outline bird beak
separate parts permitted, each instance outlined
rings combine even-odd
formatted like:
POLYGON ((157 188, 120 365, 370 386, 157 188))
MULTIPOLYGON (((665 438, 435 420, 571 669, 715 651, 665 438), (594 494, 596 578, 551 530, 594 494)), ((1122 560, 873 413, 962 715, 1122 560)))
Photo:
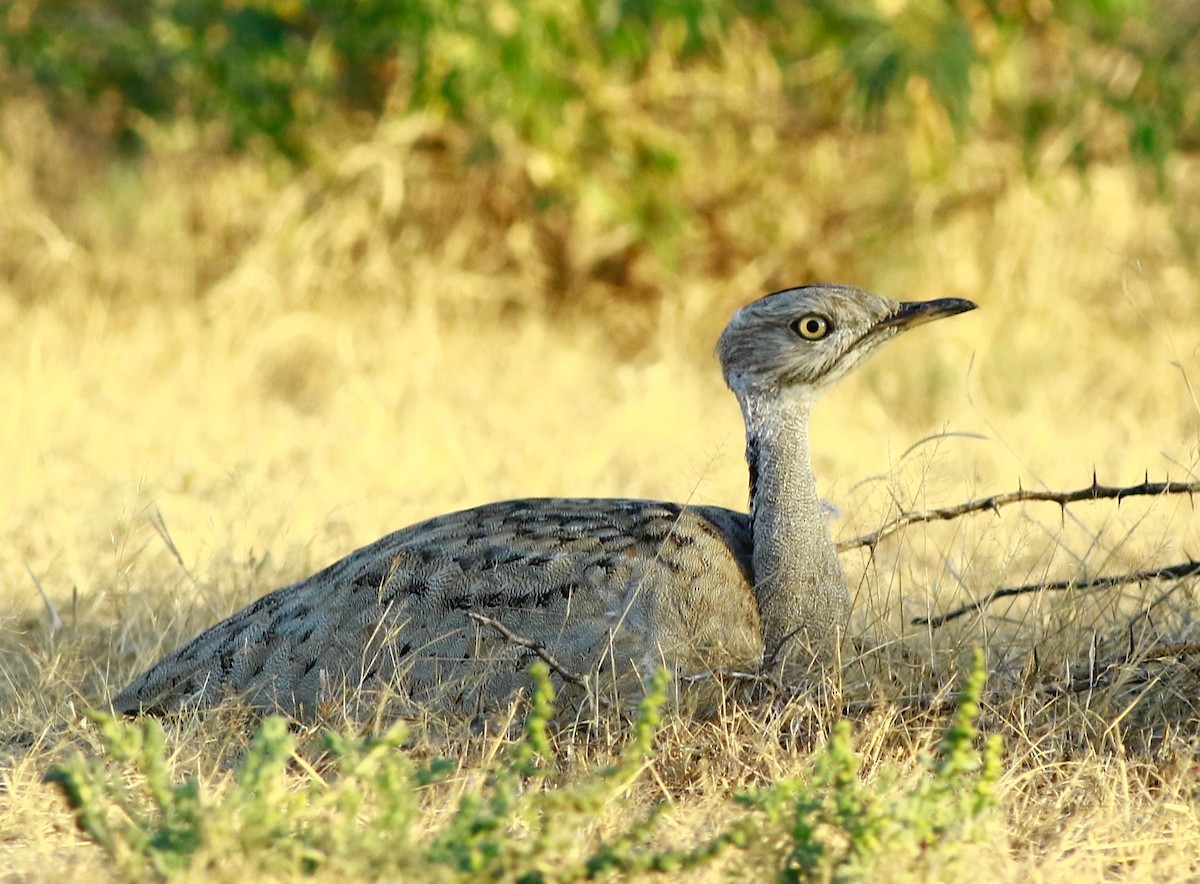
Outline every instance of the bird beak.
POLYGON ((930 321, 976 309, 978 305, 967 299, 947 298, 920 302, 901 302, 896 311, 876 324, 874 330, 893 328, 900 330, 911 328, 930 321))

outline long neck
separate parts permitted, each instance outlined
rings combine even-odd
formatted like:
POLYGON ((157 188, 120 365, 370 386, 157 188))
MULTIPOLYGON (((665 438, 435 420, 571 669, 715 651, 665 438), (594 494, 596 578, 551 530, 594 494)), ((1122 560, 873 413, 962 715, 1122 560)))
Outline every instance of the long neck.
POLYGON ((753 567, 767 663, 802 667, 834 656, 846 627, 850 606, 846 580, 821 507, 809 456, 808 431, 811 398, 749 395, 742 400, 747 432, 747 458, 751 479, 750 515, 753 529, 753 567))

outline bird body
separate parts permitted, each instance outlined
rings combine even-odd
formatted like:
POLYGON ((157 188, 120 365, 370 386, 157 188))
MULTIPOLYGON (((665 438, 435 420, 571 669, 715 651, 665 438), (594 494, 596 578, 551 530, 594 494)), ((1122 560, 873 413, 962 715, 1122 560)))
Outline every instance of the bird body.
POLYGON ((821 391, 903 327, 975 307, 958 299, 903 304, 843 286, 813 286, 774 293, 736 312, 717 345, 726 380, 743 407, 751 488, 749 514, 721 508, 629 499, 536 498, 494 503, 434 518, 383 537, 304 580, 271 592, 162 659, 113 698, 114 709, 127 714, 209 705, 233 693, 255 706, 298 713, 338 697, 365 698, 384 688, 418 704, 435 702, 479 712, 503 701, 528 682, 527 666, 539 656, 556 661, 560 681, 612 686, 619 696, 663 665, 681 675, 765 667, 784 674, 824 663, 835 655, 849 616, 850 596, 816 489, 808 451, 808 413, 821 391))
POLYGON ((206 705, 222 698, 231 686, 252 705, 291 710, 329 694, 333 675, 356 691, 376 684, 401 685, 404 695, 417 703, 442 702, 470 710, 510 694, 526 681, 524 669, 537 655, 465 615, 469 611, 500 622, 517 636, 532 637, 569 673, 615 672, 631 661, 646 675, 663 665, 689 672, 713 666, 757 666, 763 652, 751 576, 750 531, 746 515, 722 509, 637 500, 540 498, 501 502, 440 516, 388 535, 304 580, 268 594, 174 652, 118 696, 114 704, 119 711, 166 711, 182 700, 206 705))

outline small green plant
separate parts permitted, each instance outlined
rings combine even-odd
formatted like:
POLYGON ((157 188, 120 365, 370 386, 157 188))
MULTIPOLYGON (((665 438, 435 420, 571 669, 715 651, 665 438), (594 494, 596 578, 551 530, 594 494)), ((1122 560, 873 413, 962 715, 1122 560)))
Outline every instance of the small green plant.
POLYGON ((878 856, 915 858, 926 851, 972 837, 979 818, 992 803, 1001 750, 997 737, 976 750, 978 705, 983 683, 982 658, 978 656, 947 732, 915 783, 900 785, 896 773, 885 770, 874 784, 862 783, 848 722, 840 722, 809 773, 739 799, 748 812, 716 837, 689 848, 662 847, 654 839, 665 801, 633 815, 608 837, 589 837, 604 810, 636 784, 651 759, 668 681, 662 673, 651 682, 628 741, 616 763, 580 779, 559 783, 548 729, 555 703, 546 667, 538 665, 524 734, 485 771, 478 791, 466 791, 438 828, 422 829, 422 797, 428 786, 445 781, 457 765, 443 760, 415 762, 403 748, 405 732, 399 725, 377 738, 324 737, 333 770, 322 776, 300 759, 286 720, 275 717, 264 720, 232 781, 224 790, 208 790, 193 778, 174 781, 161 726, 155 718, 133 724, 96 714, 108 758, 88 760, 79 756, 46 775, 64 793, 80 827, 129 875, 166 877, 235 862, 268 874, 336 871, 344 874, 418 876, 423 880, 507 880, 529 882, 585 880, 613 873, 666 872, 703 866, 731 848, 760 856, 766 835, 787 845, 779 866, 782 880, 797 881, 866 871, 878 856))
MULTIPOLYGON (((743 804, 764 814, 774 830, 784 829, 791 842, 780 877, 788 882, 868 873, 872 862, 881 857, 914 860, 928 851, 975 837, 981 816, 994 803, 994 788, 1001 771, 1002 744, 995 734, 977 750, 979 703, 985 679, 983 655, 977 651, 972 669, 961 692, 951 722, 935 753, 921 758, 921 775, 914 783, 902 783, 896 770, 884 769, 874 783, 864 784, 859 775, 859 761, 852 747, 849 721, 839 721, 809 777, 790 779, 764 791, 740 798, 743 804)), ((753 829, 742 823, 736 838, 744 843, 753 829)))
MULTIPOLYGON (((99 729, 108 757, 90 760, 80 756, 48 772, 46 779, 60 788, 81 827, 128 874, 169 876, 238 859, 261 872, 306 873, 332 869, 355 874, 412 874, 424 880, 470 876, 531 881, 581 878, 604 862, 585 854, 580 833, 607 803, 616 799, 637 779, 649 757, 667 687, 665 674, 652 679, 630 740, 617 764, 580 783, 550 788, 556 772, 547 727, 554 711, 554 697, 545 666, 538 665, 523 739, 514 742, 488 771, 478 792, 465 792, 443 826, 421 839, 416 834, 424 789, 445 779, 457 764, 443 760, 416 763, 403 748, 405 729, 398 725, 376 739, 329 734, 323 739, 334 772, 322 776, 297 757, 295 739, 283 717, 265 718, 227 789, 208 791, 194 778, 174 780, 161 724, 151 717, 135 724, 97 713, 91 716, 99 729)), ((656 814, 631 826, 635 834, 649 829, 656 814)), ((601 844, 599 853, 620 849, 601 844)), ((628 832, 617 839, 623 844, 632 838, 628 832)))
POLYGON ((405 856, 411 826, 418 812, 418 788, 443 776, 448 767, 443 761, 418 766, 399 748, 405 733, 400 726, 377 738, 353 739, 328 734, 325 741, 337 775, 328 781, 314 774, 306 781, 288 774, 296 746, 285 719, 273 717, 263 721, 229 788, 221 796, 208 793, 195 778, 174 782, 160 722, 150 717, 135 725, 103 714, 93 714, 114 770, 104 761, 78 757, 50 771, 45 779, 58 785, 75 813, 78 825, 128 873, 155 872, 163 877, 233 856, 269 856, 272 867, 313 871, 334 854, 357 856, 368 868, 389 850, 405 856))

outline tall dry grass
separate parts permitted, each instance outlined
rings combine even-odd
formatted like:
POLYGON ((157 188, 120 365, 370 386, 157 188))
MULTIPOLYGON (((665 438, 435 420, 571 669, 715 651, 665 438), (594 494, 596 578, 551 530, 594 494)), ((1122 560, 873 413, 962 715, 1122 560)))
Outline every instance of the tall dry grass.
MULTIPOLYGON (((188 150, 186 132, 159 130, 154 150, 140 166, 122 165, 54 124, 36 99, 10 99, 0 110, 0 418, 0 684, 5 764, 0 769, 0 863, 14 878, 57 879, 105 868, 40 775, 70 745, 95 743, 77 717, 165 651, 254 598, 394 528, 452 509, 520 495, 644 496, 739 507, 746 496, 740 418, 709 353, 730 310, 772 288, 824 278, 858 284, 895 297, 971 296, 982 310, 903 338, 819 405, 813 441, 822 494, 843 512, 835 533, 850 538, 903 511, 1017 487, 1067 488, 1164 477, 1195 480, 1200 456, 1200 269, 1193 246, 1200 224, 1196 158, 1179 156, 1168 168, 1172 199, 1161 199, 1125 160, 1080 171, 1049 164, 1030 177, 1008 145, 978 140, 949 157, 936 124, 926 144, 898 144, 877 133, 781 139, 765 129, 749 162, 734 123, 717 122, 689 151, 688 199, 713 205, 685 240, 676 273, 577 218, 552 219, 521 213, 521 176, 508 167, 471 166, 452 126, 418 118, 388 123, 353 145, 331 138, 321 164, 300 175, 256 157, 216 157, 188 150), (898 180, 884 160, 897 148, 930 158, 925 176, 898 180)), ((987 649, 993 691, 984 726, 1003 735, 1008 754, 993 831, 956 865, 930 867, 911 857, 878 871, 885 878, 1071 879, 1194 876, 1200 866, 1200 802, 1194 752, 1196 679, 1187 661, 1149 664, 1086 690, 1051 694, 1045 684, 1121 651, 1196 641, 1194 581, 1025 597, 935 631, 908 622, 1000 586, 1173 563, 1200 548, 1200 524, 1187 498, 1019 508, 906 531, 900 539, 844 557, 855 592, 854 643, 844 676, 846 698, 871 707, 856 722, 866 776, 886 759, 910 765, 937 733, 921 702, 943 695, 971 645, 987 649)), ((669 796, 674 804, 663 838, 694 840, 730 813, 730 792, 798 770, 819 736, 789 733, 788 717, 749 709, 715 722, 668 721, 643 801, 669 796)), ((238 740, 202 720, 175 726, 176 761, 217 785, 238 740)), ((492 750, 467 743, 459 788, 469 785, 473 759, 492 750)), ((731 860, 703 874, 760 874, 731 860)), ((748 95, 743 106, 761 122, 772 110, 748 95)))

